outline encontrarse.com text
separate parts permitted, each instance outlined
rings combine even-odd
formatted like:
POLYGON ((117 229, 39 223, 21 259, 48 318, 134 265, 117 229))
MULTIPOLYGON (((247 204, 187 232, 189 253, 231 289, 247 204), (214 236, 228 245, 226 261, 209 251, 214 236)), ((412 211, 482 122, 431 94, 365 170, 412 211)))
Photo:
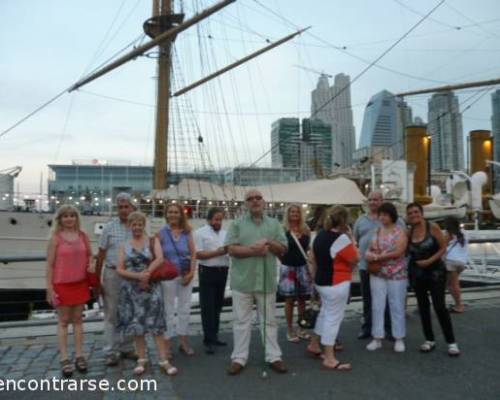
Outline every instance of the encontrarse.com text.
POLYGON ((106 379, 64 379, 54 377, 43 379, 8 379, 0 378, 0 392, 11 391, 48 391, 61 392, 66 391, 70 392, 85 391, 93 392, 102 391, 102 392, 117 391, 125 392, 130 391, 157 391, 157 381, 153 379, 143 379, 139 380, 131 379, 121 379, 112 383, 106 379))

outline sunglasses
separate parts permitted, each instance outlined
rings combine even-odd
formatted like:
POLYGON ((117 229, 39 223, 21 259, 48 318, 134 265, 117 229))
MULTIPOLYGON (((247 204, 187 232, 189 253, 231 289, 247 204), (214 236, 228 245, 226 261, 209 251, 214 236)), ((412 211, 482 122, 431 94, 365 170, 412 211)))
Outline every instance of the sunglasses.
POLYGON ((258 195, 256 196, 251 196, 247 198, 246 199, 247 202, 250 202, 256 200, 254 201, 259 201, 263 199, 263 197, 258 195))

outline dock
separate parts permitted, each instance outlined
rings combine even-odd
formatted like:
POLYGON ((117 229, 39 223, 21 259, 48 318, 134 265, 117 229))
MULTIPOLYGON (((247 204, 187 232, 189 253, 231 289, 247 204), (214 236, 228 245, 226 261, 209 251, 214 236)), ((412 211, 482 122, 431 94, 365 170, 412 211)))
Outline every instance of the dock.
MULTIPOLYGON (((413 296, 408 301, 406 352, 400 355, 392 351, 392 342, 385 342, 383 349, 372 353, 365 350, 366 341, 357 340, 361 314, 360 298, 353 298, 348 307, 341 331, 341 339, 346 349, 338 357, 353 364, 353 370, 349 372, 323 370, 320 360, 306 356, 306 341, 296 344, 287 342, 282 308, 277 311, 280 327, 279 340, 289 372, 283 375, 276 374, 263 365, 261 340, 255 324, 252 336, 251 355, 247 366, 239 376, 228 376, 225 371, 229 361, 232 340, 230 308, 223 313, 221 338, 229 343, 228 347, 220 347, 215 355, 206 355, 203 350, 199 314, 193 313, 191 342, 197 354, 193 357, 182 356, 175 346, 174 363, 179 369, 179 375, 172 378, 162 375, 155 363, 158 357, 150 340, 148 345, 152 355, 153 364, 141 378, 156 380, 156 391, 116 392, 85 392, 88 399, 182 399, 190 400, 253 399, 331 399, 341 400, 362 399, 387 400, 398 399, 413 400, 430 399, 449 400, 464 399, 497 400, 500 395, 499 363, 500 355, 500 286, 464 289, 464 300, 467 305, 465 314, 452 314, 455 331, 462 353, 459 358, 449 358, 446 352, 447 348, 436 320, 433 320, 438 349, 429 354, 421 354, 418 349, 423 340, 419 318, 413 296), (262 370, 267 369, 267 379, 262 378, 262 370)), ((0 376, 4 379, 40 379, 60 376, 54 324, 49 322, 37 325, 30 321, 0 324, 0 376)), ((108 379, 112 384, 120 379, 134 379, 132 372, 134 365, 133 361, 124 361, 117 367, 105 367, 102 346, 102 321, 86 322, 86 351, 89 358, 89 373, 73 375, 77 379, 108 379)), ((1 399, 68 399, 75 395, 70 392, 49 393, 7 392, 1 394, 1 399)))

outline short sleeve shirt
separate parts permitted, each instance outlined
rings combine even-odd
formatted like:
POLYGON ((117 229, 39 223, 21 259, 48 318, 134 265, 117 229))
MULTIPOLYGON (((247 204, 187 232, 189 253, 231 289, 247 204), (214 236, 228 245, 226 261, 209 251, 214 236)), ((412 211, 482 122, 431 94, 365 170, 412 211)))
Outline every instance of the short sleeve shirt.
MULTIPOLYGON (((238 291, 246 293, 256 292, 267 293, 272 293, 276 292, 277 286, 277 258, 271 252, 265 256, 241 258, 232 257, 232 264, 230 272, 230 284, 232 289, 238 291)), ((258 224, 255 223, 249 214, 245 214, 230 225, 226 238, 225 245, 235 245, 250 246, 257 241, 262 239, 275 240, 287 248, 287 239, 283 228, 279 222, 275 219, 264 215, 262 221, 258 224)))
MULTIPOLYGON (((382 226, 378 219, 379 218, 372 219, 366 213, 358 218, 354 226, 353 233, 355 239, 358 245, 359 250, 360 258, 358 265, 359 270, 366 270, 367 264, 365 257, 364 257, 370 246, 374 235, 377 229, 382 226)), ((399 218, 396 224, 402 228, 406 229, 406 225, 403 219, 399 218)))
POLYGON ((106 251, 105 264, 106 267, 116 267, 118 263, 120 246, 126 242, 131 238, 131 234, 130 230, 126 224, 121 222, 119 218, 114 218, 111 222, 107 223, 103 229, 102 234, 99 240, 99 248, 106 251))
MULTIPOLYGON (((222 229, 216 231, 208 224, 194 231, 194 238, 196 251, 213 251, 224 246, 227 232, 222 229)), ((223 255, 221 256, 215 257, 208 259, 200 260, 199 264, 206 266, 229 266, 229 255, 223 255)))

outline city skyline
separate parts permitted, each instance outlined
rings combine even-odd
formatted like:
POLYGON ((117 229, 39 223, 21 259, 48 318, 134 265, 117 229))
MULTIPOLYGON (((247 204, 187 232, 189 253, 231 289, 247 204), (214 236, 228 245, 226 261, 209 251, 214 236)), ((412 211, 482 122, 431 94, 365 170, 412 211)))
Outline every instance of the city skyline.
MULTIPOLYGON (((196 154, 196 165, 217 168, 256 162, 266 166, 270 163, 269 144, 269 125, 280 116, 310 117, 310 92, 316 85, 317 75, 294 66, 301 65, 332 75, 345 72, 353 79, 387 49, 436 4, 431 0, 422 0, 410 10, 393 1, 367 2, 358 7, 332 2, 323 2, 321 8, 313 8, 304 13, 304 3, 297 0, 277 0, 269 6, 278 16, 250 1, 241 0, 199 26, 179 36, 176 41, 174 88, 179 88, 295 30, 291 25, 312 25, 312 29, 290 42, 174 102, 173 128, 187 130, 185 146, 179 142, 179 164, 196 154), (331 24, 331 15, 343 15, 335 24, 331 24), (203 143, 196 141, 201 132, 203 143)), ((0 4, 2 59, 0 74, 3 89, 0 95, 0 130, 6 129, 121 49, 140 35, 143 22, 151 16, 150 2, 132 2, 91 0, 81 3, 61 1, 40 2, 6 0, 0 4)), ((47 164, 67 163, 74 159, 127 159, 133 164, 151 165, 153 154, 155 66, 153 53, 150 58, 141 57, 77 92, 67 94, 0 139, 0 170, 21 164, 24 168, 18 180, 22 192, 39 192, 40 172, 47 177, 47 164)), ((359 140, 364 108, 369 98, 383 88, 394 93, 443 84, 495 78, 499 75, 500 55, 495 45, 499 29, 495 23, 500 17, 497 1, 483 0, 480 8, 464 0, 454 0, 453 4, 463 15, 456 12, 446 3, 362 76, 353 83, 351 88, 353 123, 359 140)), ((473 104, 463 116, 464 132, 476 129, 491 129, 491 96, 467 99, 480 91, 457 92, 462 110, 473 104)), ((428 96, 416 96, 405 99, 417 115, 426 115, 428 96)), ((185 4, 187 18, 199 10, 200 4, 185 4)))

